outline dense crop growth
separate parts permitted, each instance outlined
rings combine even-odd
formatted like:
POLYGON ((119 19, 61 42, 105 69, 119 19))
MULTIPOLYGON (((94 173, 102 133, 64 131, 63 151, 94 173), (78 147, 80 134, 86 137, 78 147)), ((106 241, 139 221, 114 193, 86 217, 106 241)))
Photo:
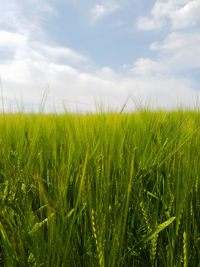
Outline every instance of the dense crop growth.
POLYGON ((87 115, 1 114, 0 119, 0 266, 78 266, 82 267, 99 266, 160 266, 164 267, 193 266, 200 266, 200 194, 199 190, 200 164, 200 113, 191 111, 165 112, 142 111, 134 114, 105 114, 87 115))

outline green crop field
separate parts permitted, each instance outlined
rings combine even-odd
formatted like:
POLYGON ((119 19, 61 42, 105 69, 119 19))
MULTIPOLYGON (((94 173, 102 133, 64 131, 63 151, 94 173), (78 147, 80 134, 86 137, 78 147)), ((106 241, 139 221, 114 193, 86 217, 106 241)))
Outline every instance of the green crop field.
POLYGON ((108 267, 127 266, 196 267, 200 266, 200 194, 199 190, 200 164, 200 113, 196 111, 154 111, 142 110, 132 114, 103 113, 95 114, 48 114, 25 114, 21 113, 0 115, 0 266, 46 266, 79 267, 102 266, 108 267))

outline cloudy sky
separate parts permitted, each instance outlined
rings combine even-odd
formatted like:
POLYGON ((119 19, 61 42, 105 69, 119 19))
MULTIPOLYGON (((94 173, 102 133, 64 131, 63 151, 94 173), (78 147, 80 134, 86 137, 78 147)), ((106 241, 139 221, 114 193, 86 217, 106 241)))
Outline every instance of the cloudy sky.
POLYGON ((5 109, 12 109, 22 107, 26 110, 38 110, 43 100, 48 111, 61 110, 64 106, 67 110, 94 111, 97 105, 120 109, 128 98, 127 109, 132 109, 136 103, 145 103, 161 107, 174 107, 178 104, 193 105, 199 94, 200 84, 200 0, 81 0, 7 0, 0 3, 0 63, 1 93, 5 109))

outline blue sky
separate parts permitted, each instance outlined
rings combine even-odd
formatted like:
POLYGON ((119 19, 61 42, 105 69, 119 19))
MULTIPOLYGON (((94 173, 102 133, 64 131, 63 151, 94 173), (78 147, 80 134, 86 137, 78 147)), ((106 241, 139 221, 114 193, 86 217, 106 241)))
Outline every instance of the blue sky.
POLYGON ((135 102, 146 103, 162 107, 173 107, 180 103, 187 105, 193 105, 199 93, 200 71, 200 0, 131 0, 83 0, 7 0, 0 4, 0 74, 3 86, 4 105, 6 109, 17 108, 23 104, 26 110, 37 109, 41 102, 44 91, 48 89, 46 104, 47 111, 60 110, 65 106, 69 110, 94 111, 96 103, 103 104, 112 108, 121 107, 128 97, 130 97, 127 110, 134 108, 135 102))

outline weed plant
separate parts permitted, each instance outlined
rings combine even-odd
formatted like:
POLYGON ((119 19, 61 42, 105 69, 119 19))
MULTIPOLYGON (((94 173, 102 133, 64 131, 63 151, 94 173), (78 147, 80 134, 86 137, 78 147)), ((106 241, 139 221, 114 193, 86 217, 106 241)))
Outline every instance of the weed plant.
POLYGON ((79 267, 102 266, 109 267, 126 266, 196 267, 200 266, 200 194, 199 190, 200 164, 200 114, 196 111, 186 111, 180 110, 175 112, 142 110, 132 114, 103 113, 99 114, 63 114, 25 114, 21 113, 0 115, 0 266, 46 266, 79 267))

